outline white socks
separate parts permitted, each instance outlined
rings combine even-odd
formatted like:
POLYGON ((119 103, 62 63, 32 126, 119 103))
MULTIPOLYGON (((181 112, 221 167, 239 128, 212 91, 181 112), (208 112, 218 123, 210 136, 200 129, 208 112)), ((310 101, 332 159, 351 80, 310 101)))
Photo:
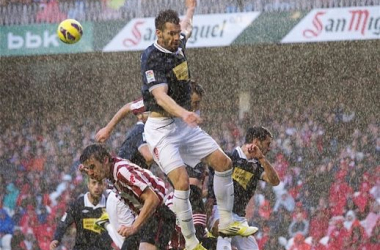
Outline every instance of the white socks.
POLYGON ((215 249, 220 250, 231 250, 232 248, 231 243, 232 239, 227 237, 222 237, 220 235, 217 239, 217 248, 215 249))
POLYGON ((195 229, 194 225, 191 205, 189 200, 190 190, 185 191, 175 190, 174 189, 173 206, 173 211, 175 211, 178 220, 181 228, 181 231, 185 239, 186 243, 186 249, 194 249, 199 242, 195 235, 195 229))
POLYGON ((232 178, 232 169, 223 172, 219 172, 215 171, 214 180, 214 191, 217 203, 220 219, 219 225, 219 229, 223 229, 229 226, 233 222, 232 217, 232 212, 234 200, 234 190, 232 178))

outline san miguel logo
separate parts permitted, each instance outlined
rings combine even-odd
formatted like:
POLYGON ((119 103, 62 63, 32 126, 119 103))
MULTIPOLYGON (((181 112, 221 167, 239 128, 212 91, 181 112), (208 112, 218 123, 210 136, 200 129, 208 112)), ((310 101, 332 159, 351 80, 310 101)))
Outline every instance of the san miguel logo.
POLYGON ((138 44, 141 40, 142 36, 141 32, 139 29, 140 26, 144 24, 144 21, 137 21, 133 26, 131 33, 131 35, 134 37, 128 37, 124 39, 123 44, 126 47, 134 46, 138 44))
POLYGON ((312 11, 296 25, 286 37, 281 42, 304 42, 349 40, 376 39, 380 39, 380 6, 375 7, 356 8, 323 9, 317 9, 312 11))
MULTIPOLYGON (((350 11, 349 10, 350 16, 348 19, 344 17, 340 18, 328 18, 324 24, 321 17, 327 13, 323 11, 317 12, 314 17, 312 24, 314 28, 304 30, 303 36, 307 38, 315 37, 322 33, 323 31, 328 32, 359 32, 363 35, 365 35, 365 32, 372 30, 376 26, 378 26, 378 23, 380 19, 380 15, 377 19, 369 16, 370 14, 368 10, 354 10, 350 11)), ((379 34, 379 29, 376 27, 375 33, 379 34)))
POLYGON ((138 18, 130 21, 103 49, 103 51, 115 51, 138 50, 143 50, 155 41, 156 37, 156 32, 154 24, 154 18, 138 18))
MULTIPOLYGON (((198 15, 194 17, 193 29, 192 34, 187 44, 187 47, 208 47, 229 46, 260 14, 260 12, 246 12, 244 13, 230 13, 220 14, 198 15)), ((107 45, 102 50, 108 52, 113 51, 121 51, 144 50, 156 40, 155 18, 136 18, 129 21, 107 45)))

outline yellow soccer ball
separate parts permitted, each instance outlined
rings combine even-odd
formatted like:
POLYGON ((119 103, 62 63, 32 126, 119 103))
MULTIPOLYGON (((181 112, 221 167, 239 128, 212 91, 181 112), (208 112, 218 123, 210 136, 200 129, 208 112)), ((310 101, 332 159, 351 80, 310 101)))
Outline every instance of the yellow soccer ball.
POLYGON ((68 44, 73 44, 79 41, 81 38, 83 34, 83 29, 80 23, 77 21, 73 19, 66 19, 59 24, 57 31, 58 36, 61 41, 68 44))

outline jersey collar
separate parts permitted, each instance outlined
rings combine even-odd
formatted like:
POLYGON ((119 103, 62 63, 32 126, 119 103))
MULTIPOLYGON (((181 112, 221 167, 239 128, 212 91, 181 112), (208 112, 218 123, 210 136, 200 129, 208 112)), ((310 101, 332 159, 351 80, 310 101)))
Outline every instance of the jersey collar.
POLYGON ((170 54, 181 54, 183 57, 184 55, 182 51, 182 48, 180 47, 179 46, 176 52, 174 52, 170 51, 164 48, 160 45, 157 43, 157 39, 154 43, 154 46, 159 50, 162 52, 170 54))
POLYGON ((245 154, 241 148, 242 147, 237 146, 239 147, 236 147, 235 149, 239 155, 239 157, 248 161, 249 162, 257 163, 256 162, 258 161, 254 159, 249 160, 249 158, 248 160, 245 154))
POLYGON ((154 46, 159 50, 165 53, 171 53, 169 54, 174 53, 164 48, 160 45, 158 44, 157 40, 154 42, 154 46))
POLYGON ((103 194, 102 197, 99 203, 95 206, 91 203, 88 197, 89 193, 90 192, 87 192, 84 197, 84 203, 86 207, 92 207, 94 209, 99 208, 97 207, 104 208, 106 206, 106 202, 105 197, 103 194))

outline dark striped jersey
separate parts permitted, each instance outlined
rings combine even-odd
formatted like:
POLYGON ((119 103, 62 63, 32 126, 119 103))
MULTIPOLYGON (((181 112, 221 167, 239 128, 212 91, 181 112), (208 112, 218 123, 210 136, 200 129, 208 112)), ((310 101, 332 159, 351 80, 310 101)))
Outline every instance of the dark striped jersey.
POLYGON ((141 89, 145 106, 147 111, 163 112, 164 110, 157 103, 150 90, 161 84, 168 84, 168 94, 176 103, 189 111, 191 102, 190 99, 191 91, 190 80, 190 75, 186 58, 185 53, 186 38, 184 34, 181 34, 181 39, 179 47, 176 52, 172 52, 163 48, 156 42, 147 48, 143 53, 141 57, 141 72, 143 83, 142 89, 141 89))
POLYGON ((128 132, 128 133, 126 138, 119 150, 118 156, 121 158, 130 160, 133 163, 143 168, 149 169, 148 168, 148 166, 144 157, 140 154, 139 149, 141 147, 147 144, 147 143, 144 137, 144 123, 140 121, 128 132))
MULTIPOLYGON (((239 216, 244 217, 245 215, 245 209, 249 201, 253 196, 256 190, 257 185, 259 180, 262 180, 262 176, 264 172, 264 169, 258 161, 254 159, 248 160, 240 147, 236 147, 232 152, 226 154, 231 158, 233 165, 233 172, 232 176, 234 185, 234 201, 233 212, 239 216)), ((214 198, 213 185, 213 181, 214 171, 210 169, 210 179, 208 188, 210 196, 214 198)))
POLYGON ((113 176, 112 181, 118 193, 127 205, 137 214, 139 214, 140 210, 143 206, 143 201, 140 197, 146 188, 150 188, 156 193, 162 204, 164 204, 164 198, 166 194, 166 190, 164 181, 154 175, 150 170, 144 169, 129 161, 124 159, 118 158, 113 158, 113 166, 111 167, 112 175, 113 176))
POLYGON ((191 167, 187 165, 186 164, 186 169, 188 174, 190 178, 195 178, 201 180, 203 182, 204 179, 206 175, 206 169, 207 165, 205 163, 201 162, 194 167, 191 167))
POLYGON ((74 223, 76 228, 76 236, 74 250, 109 250, 111 246, 112 241, 110 237, 106 231, 101 232, 99 229, 94 227, 96 218, 97 219, 101 216, 102 212, 106 205, 106 199, 103 194, 101 200, 95 207, 88 199, 88 193, 78 197, 75 201, 69 204, 68 208, 64 215, 59 222, 54 235, 54 240, 61 241, 67 229, 74 223))

